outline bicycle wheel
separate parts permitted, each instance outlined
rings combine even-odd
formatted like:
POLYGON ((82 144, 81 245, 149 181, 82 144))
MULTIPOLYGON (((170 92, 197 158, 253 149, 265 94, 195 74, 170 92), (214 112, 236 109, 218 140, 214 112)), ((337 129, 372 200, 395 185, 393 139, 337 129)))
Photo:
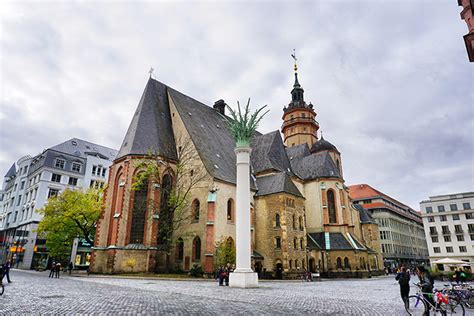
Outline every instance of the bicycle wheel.
POLYGON ((441 309, 445 311, 447 315, 465 315, 465 310, 463 305, 459 299, 457 298, 449 298, 448 304, 442 303, 440 307, 441 309))
POLYGON ((427 309, 427 308, 426 304, 422 298, 416 295, 412 295, 408 297, 408 301, 406 302, 405 307, 406 310, 409 315, 424 315, 424 314, 427 309))

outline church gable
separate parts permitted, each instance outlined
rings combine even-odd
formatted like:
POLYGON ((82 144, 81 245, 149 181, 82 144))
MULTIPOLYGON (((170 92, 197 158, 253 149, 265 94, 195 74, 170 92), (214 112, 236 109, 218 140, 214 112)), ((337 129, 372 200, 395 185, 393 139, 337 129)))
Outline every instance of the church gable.
POLYGON ((157 153, 167 158, 175 160, 177 159, 176 147, 171 124, 171 120, 167 92, 167 86, 155 80, 150 78, 146 86, 136 111, 133 117, 116 159, 129 155, 145 155, 151 153, 157 153))

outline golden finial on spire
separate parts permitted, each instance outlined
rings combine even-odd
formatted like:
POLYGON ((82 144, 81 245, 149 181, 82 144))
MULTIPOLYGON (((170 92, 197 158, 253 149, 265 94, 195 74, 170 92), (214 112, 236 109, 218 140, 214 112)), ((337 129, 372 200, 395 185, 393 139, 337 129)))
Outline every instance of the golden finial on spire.
POLYGON ((297 62, 296 53, 294 48, 293 50, 293 54, 291 54, 291 55, 294 60, 294 69, 295 73, 296 73, 298 69, 297 62))

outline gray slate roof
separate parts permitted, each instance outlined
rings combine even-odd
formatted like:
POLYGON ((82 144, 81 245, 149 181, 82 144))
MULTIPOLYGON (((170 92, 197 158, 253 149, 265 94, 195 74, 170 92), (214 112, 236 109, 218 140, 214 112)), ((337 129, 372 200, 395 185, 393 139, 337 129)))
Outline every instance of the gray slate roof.
POLYGON ((333 144, 326 140, 321 136, 321 139, 319 140, 315 143, 313 145, 311 148, 311 152, 317 152, 326 150, 330 151, 334 151, 339 152, 336 147, 333 144))
POLYGON ((311 180, 315 179, 322 178, 334 177, 341 178, 339 171, 333 160, 327 151, 323 151, 325 152, 320 152, 311 154, 303 157, 299 156, 290 160, 291 166, 294 173, 300 178, 304 180, 311 180))
POLYGON ((114 160, 117 155, 117 150, 107 147, 86 141, 77 138, 73 138, 69 140, 52 147, 48 149, 50 149, 63 153, 71 155, 82 158, 86 158, 87 155, 97 155, 103 159, 114 160))
POLYGON ((117 159, 127 155, 145 155, 149 153, 158 153, 170 159, 177 160, 177 155, 175 142, 171 124, 171 120, 167 94, 167 86, 151 78, 150 78, 146 86, 136 111, 125 136, 117 157, 117 159))
POLYGON ((302 158, 311 154, 309 149, 307 143, 304 143, 299 145, 286 148, 287 155, 290 161, 296 158, 302 158))
MULTIPOLYGON (((228 128, 227 122, 224 116, 212 108, 171 88, 168 88, 169 95, 176 107, 206 169, 212 176, 225 182, 236 183, 236 156, 234 150, 235 146, 235 142, 228 128)), ((256 188, 255 183, 251 176, 250 180, 252 189, 256 188)))
POLYGON ((4 177, 7 178, 8 178, 12 177, 16 175, 16 167, 15 163, 13 163, 9 170, 7 172, 4 177))
POLYGON ((376 223, 371 214, 369 211, 360 205, 356 204, 352 205, 359 211, 359 216, 361 224, 362 223, 376 223))
POLYGON ((300 197, 304 197, 292 181, 287 173, 282 172, 275 174, 266 176, 262 176, 257 178, 257 186, 258 190, 256 196, 262 196, 276 193, 280 193, 282 192, 294 195, 300 197))
POLYGON ((282 172, 286 172, 291 174, 290 163, 279 131, 279 130, 255 137, 254 138, 251 144, 252 149, 251 160, 254 173, 257 173, 268 170, 276 170, 282 172))

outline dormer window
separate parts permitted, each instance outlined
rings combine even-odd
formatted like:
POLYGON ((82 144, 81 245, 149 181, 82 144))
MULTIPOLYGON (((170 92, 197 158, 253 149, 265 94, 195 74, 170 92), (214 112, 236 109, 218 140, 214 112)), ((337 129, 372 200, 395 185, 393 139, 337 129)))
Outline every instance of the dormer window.
POLYGON ((81 171, 82 164, 81 163, 73 162, 72 165, 72 171, 75 172, 80 173, 81 171))
POLYGON ((60 158, 56 158, 55 163, 55 167, 60 169, 64 169, 65 167, 65 160, 60 158))

